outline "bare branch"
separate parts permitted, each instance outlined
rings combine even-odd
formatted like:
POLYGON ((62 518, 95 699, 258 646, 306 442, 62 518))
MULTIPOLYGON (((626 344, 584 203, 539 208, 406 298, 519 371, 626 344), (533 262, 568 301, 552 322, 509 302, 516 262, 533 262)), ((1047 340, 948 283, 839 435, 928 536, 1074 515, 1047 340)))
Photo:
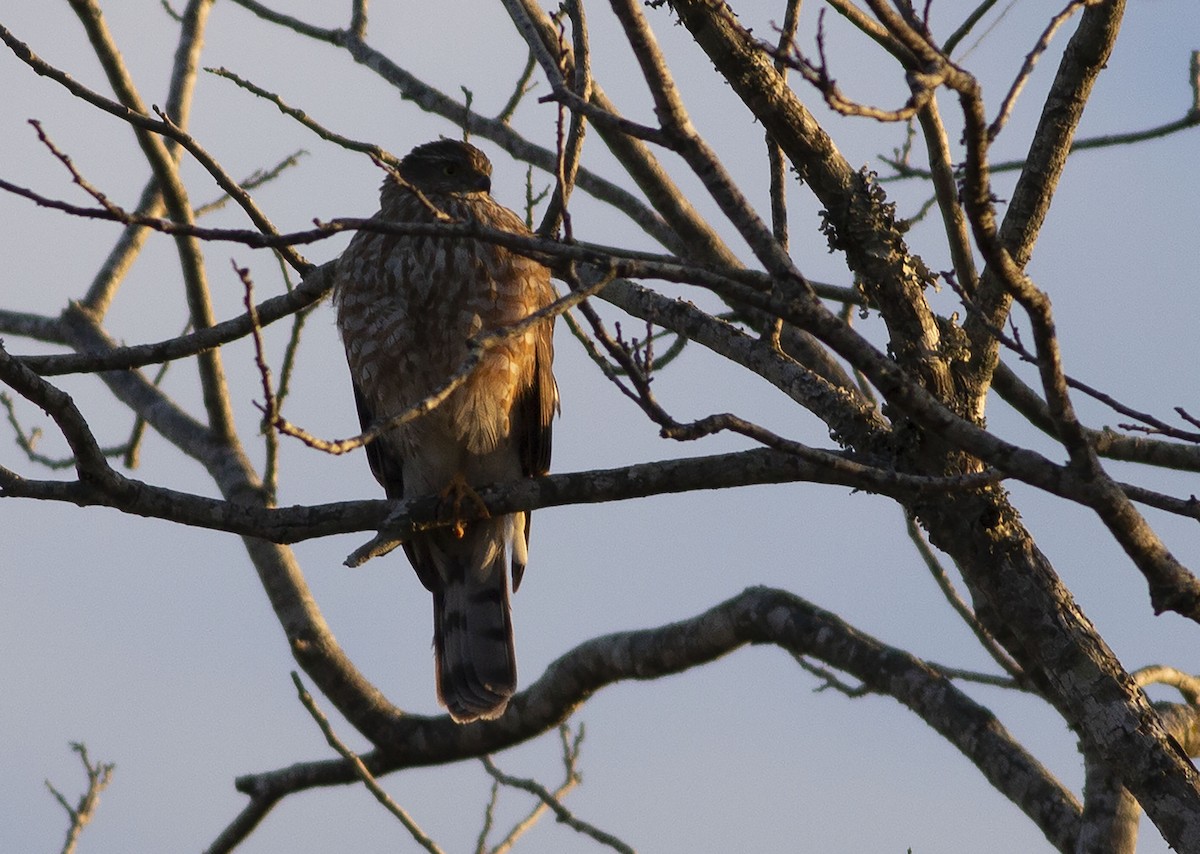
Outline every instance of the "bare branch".
MULTIPOLYGON (((160 138, 130 117, 147 115, 147 111, 125 66, 119 50, 110 35, 96 0, 68 0, 84 26, 89 39, 126 113, 120 116, 130 122, 163 194, 168 214, 178 222, 191 223, 193 214, 187 192, 179 176, 175 160, 160 138)), ((197 357, 203 395, 210 426, 221 440, 234 446, 237 440, 224 372, 219 356, 215 351, 209 351, 197 357)), ((193 326, 198 330, 210 327, 214 321, 205 268, 198 242, 192 236, 176 235, 176 244, 193 326)), ((186 135, 168 119, 162 123, 186 147, 186 135)))
POLYGON ((1187 703, 1194 706, 1200 706, 1200 675, 1193 675, 1172 667, 1161 665, 1149 665, 1131 673, 1137 684, 1143 688, 1152 684, 1162 684, 1177 688, 1187 703))
POLYGON ((532 81, 532 75, 537 66, 537 59, 531 50, 526 64, 515 85, 512 94, 496 116, 496 121, 506 124, 510 122, 522 99, 536 86, 536 82, 532 81))
POLYGON ((85 744, 78 742, 71 742, 71 749, 79 755, 87 777, 87 788, 73 808, 68 801, 49 781, 45 781, 46 787, 67 813, 71 822, 60 854, 74 854, 80 833, 92 820, 101 794, 111 781, 115 765, 111 763, 92 764, 85 744))
MULTIPOLYGON (((270 168, 257 170, 237 183, 245 191, 256 189, 273 181, 280 176, 287 170, 297 165, 301 157, 310 153, 305 150, 299 149, 286 157, 270 168)), ((212 201, 195 207, 195 213, 198 218, 225 207, 233 197, 227 193, 212 201)))
POLYGON ((995 639, 979 621, 974 613, 958 594, 949 578, 948 574, 932 550, 921 531, 912 518, 907 516, 906 523, 908 535, 947 601, 976 637, 987 652, 1018 684, 1024 685, 1028 684, 1028 678, 1019 664, 1012 659, 995 639))
MULTIPOLYGON (((552 798, 561 803, 562 798, 580 784, 582 779, 577 766, 584 731, 582 723, 577 734, 572 738, 569 726, 565 722, 558 727, 563 752, 564 780, 551 794, 552 798)), ((514 825, 501 841, 487 850, 487 854, 507 854, 521 836, 534 826, 550 809, 549 804, 539 797, 539 801, 529 813, 514 825)), ((493 775, 493 801, 502 783, 501 778, 493 775)), ((487 830, 486 826, 481 834, 478 849, 482 854, 487 830)), ((490 757, 485 757, 483 761, 490 774, 493 767, 490 757)))
MULTIPOLYGON (((41 429, 36 427, 27 432, 23 427, 17 417, 14 402, 11 396, 0 391, 0 405, 5 409, 8 422, 13 429, 17 445, 23 450, 30 461, 51 470, 62 470, 76 467, 75 457, 59 458, 52 458, 38 452, 37 446, 42 435, 41 429)), ((136 450, 140 431, 136 423, 130 440, 118 446, 100 448, 100 453, 106 457, 124 457, 129 468, 135 467, 136 450)))
POLYGON ((223 67, 211 67, 204 69, 209 73, 228 80, 257 96, 272 103, 285 115, 295 120, 321 138, 345 149, 367 154, 394 167, 398 165, 399 158, 382 148, 376 145, 351 139, 326 128, 308 115, 305 111, 288 105, 280 96, 261 87, 223 67))
POLYGON ((635 849, 614 836, 577 817, 570 811, 563 807, 556 793, 552 793, 534 780, 514 777, 506 774, 496 767, 489 757, 485 756, 481 760, 490 775, 503 785, 524 790, 533 794, 554 813, 558 821, 608 847, 625 854, 634 854, 635 849))
POLYGON ((1061 12, 1052 18, 1033 49, 1028 53, 1020 70, 1001 106, 997 116, 988 128, 988 138, 994 141, 1007 121, 1018 97, 1041 56, 1045 52, 1058 29, 1079 9, 1094 4, 1095 0, 1072 0, 1061 12))
POLYGON ((963 22, 946 40, 943 46, 944 52, 948 55, 952 54, 955 48, 970 32, 979 21, 995 4, 998 0, 983 0, 967 17, 963 22))
MULTIPOLYGON (((593 78, 604 73, 579 3, 569 3, 552 20, 535 0, 508 0, 505 5, 530 58, 497 118, 478 115, 471 90, 449 98, 367 44, 367 1, 353 0, 343 29, 321 29, 248 0, 234 3, 296 33, 334 46, 393 85, 398 95, 555 176, 541 236, 493 232, 470 222, 398 223, 345 218, 279 234, 248 193, 256 179, 234 181, 185 128, 209 0, 190 0, 183 13, 168 105, 162 112, 145 106, 99 14, 100 0, 71 0, 117 95, 107 98, 48 65, 0 26, 0 37, 30 70, 133 128, 154 175, 135 203, 123 188, 95 186, 38 125, 39 137, 90 199, 87 208, 2 179, 0 188, 68 215, 118 223, 121 235, 83 297, 55 317, 0 310, 0 332, 67 347, 71 354, 12 357, 0 346, 0 382, 45 412, 70 447, 72 472, 41 481, 0 465, 0 494, 97 506, 240 534, 297 662, 374 749, 239 780, 250 801, 210 849, 228 852, 286 795, 314 786, 363 781, 400 768, 481 756, 550 730, 605 684, 681 672, 750 643, 777 644, 839 691, 894 696, 965 754, 1064 851, 1084 850, 1101 813, 1129 826, 1134 794, 1174 846, 1197 837, 1198 778, 1184 755, 1200 752, 1196 678, 1162 666, 1127 675, 1036 545, 1000 481, 1010 477, 1094 510, 1147 579, 1153 605, 1200 620, 1200 582, 1170 552, 1132 502, 1200 520, 1200 500, 1113 480, 1101 456, 1200 471, 1199 422, 1179 406, 1180 422, 1137 410, 1070 377, 1048 297, 1025 271, 1068 152, 1083 105, 1112 47, 1124 0, 1073 0, 1046 28, 996 113, 968 69, 949 54, 993 6, 984 0, 940 49, 930 29, 931 0, 826 0, 845 19, 893 56, 909 84, 909 101, 893 112, 853 103, 838 90, 820 26, 814 62, 806 63, 795 46, 800 0, 784 0, 778 42, 764 44, 719 0, 671 0, 679 22, 763 129, 769 144, 772 220, 766 224, 761 186, 739 184, 694 126, 675 84, 685 66, 669 65, 650 24, 660 3, 612 2, 656 110, 648 125, 624 119, 593 78), (436 496, 406 502, 360 501, 277 508, 278 433, 269 429, 262 476, 252 467, 233 428, 218 348, 249 336, 269 423, 343 453, 435 405, 470 373, 480 354, 524 324, 485 335, 439 393, 351 439, 330 443, 291 427, 281 414, 306 312, 328 291, 333 266, 313 269, 297 248, 353 230, 491 241, 545 265, 572 291, 531 323, 574 306, 591 327, 584 348, 670 439, 699 440, 725 430, 762 445, 752 451, 573 472, 480 489, 480 512, 492 514, 749 484, 809 481, 886 495, 903 507, 914 542, 948 600, 1012 679, 926 662, 883 645, 789 594, 756 589, 677 625, 595 639, 562 657, 495 722, 468 728, 404 713, 360 674, 329 631, 287 543, 349 531, 374 537, 347 562, 385 553, 413 533, 450 522, 436 496), (913 165, 915 123, 893 162, 898 175, 929 174, 941 215, 945 240, 933 248, 968 312, 965 324, 935 314, 937 277, 905 243, 908 227, 869 170, 855 171, 789 85, 788 59, 844 113, 920 122, 930 170, 913 165), (805 426, 715 407, 695 418, 663 394, 663 337, 703 345, 753 383, 758 376, 829 428, 829 448, 794 440, 805 426), (143 429, 154 430, 206 468, 221 496, 177 492, 121 475, 74 400, 44 377, 90 371, 135 418, 130 459, 143 429), (1079 733, 1089 789, 1084 807, 952 685, 956 678, 1039 693, 1079 733), (102 323, 125 274, 152 230, 174 236, 192 324, 174 339, 118 347, 102 323), (1081 8, 1010 205, 995 199, 990 148, 1056 29, 1081 8), (255 304, 249 267, 235 266, 246 294, 244 314, 215 324, 200 248, 204 239, 272 250, 290 292, 255 304), (819 210, 829 247, 844 254, 853 288, 808 282, 790 251, 785 190, 790 170, 819 210), (575 185, 610 202, 673 254, 655 254, 580 241, 566 205, 575 185), (178 177, 185 149, 238 201, 251 224, 241 229, 203 229, 178 177), (747 270, 667 173, 679 161, 651 153, 660 147, 678 155, 752 251, 758 270, 747 270), (539 68, 559 109, 556 142, 534 146, 509 124, 539 68), (198 421, 137 368, 197 356, 206 408, 198 421), (984 426, 992 387, 1067 452, 1068 463, 984 426), (1072 408, 1077 393, 1089 394, 1171 442, 1090 430, 1072 408), (1033 343, 1015 348, 1040 371, 1037 392, 999 363, 1013 302, 1032 319, 1033 343), (627 189, 581 167, 583 131, 589 122, 610 148, 627 189), (966 128, 961 169, 934 94, 941 89, 956 97, 966 128), (263 347, 263 326, 295 315, 281 363, 263 347), (1176 686, 1186 702, 1150 705, 1140 687, 1151 681, 1176 686), (606 327, 584 296, 606 300, 631 316, 606 327), (973 601, 961 599, 933 547, 956 563, 973 601), (884 322, 854 327, 855 306, 884 322), (734 312, 701 310, 714 295, 734 312), (305 274, 294 291, 287 263, 305 274)), ((396 166, 388 152, 329 130, 272 92, 221 71, 331 143, 367 153, 386 171, 396 166)), ((572 750, 564 733, 564 781, 499 843, 503 851, 578 780, 572 750)), ((3 395, 17 443, 37 466, 36 433, 21 425, 11 396, 3 395)), ((1176 129, 1200 124, 1200 57, 1191 69, 1193 102, 1176 129)), ((494 830, 498 776, 477 848, 494 830)), ((530 170, 528 217, 536 205, 530 170)))
MULTIPOLYGON (((152 343, 114 348, 101 354, 81 353, 47 356, 21 356, 21 361, 32 370, 44 377, 72 373, 130 369, 192 356, 211 348, 238 340, 251 333, 255 323, 249 312, 203 330, 152 343)), ((332 274, 336 262, 329 262, 311 271, 299 285, 285 294, 265 300, 254 308, 260 326, 265 326, 285 317, 294 315, 314 305, 328 293, 332 285, 332 274)))
POLYGON ((371 794, 393 815, 397 818, 417 843, 431 854, 442 854, 442 849, 428 836, 424 833, 408 813, 383 790, 358 755, 349 749, 336 734, 327 718, 320 710, 315 701, 305 688, 298 673, 293 671, 291 676, 301 702, 322 731, 328 743, 350 766, 371 794))
MULTIPOLYGON (((384 751, 376 750, 361 757, 374 776, 409 767, 489 754, 557 726, 587 697, 607 684, 625 679, 647 680, 697 667, 744 645, 771 643, 798 655, 814 657, 899 700, 964 753, 998 789, 1030 817, 1058 850, 1070 850, 1080 815, 1080 804, 1034 759, 1021 748, 990 713, 957 689, 949 680, 917 658, 882 643, 789 592, 754 587, 693 618, 656 629, 615 634, 585 642, 551 664, 544 675, 513 699, 503 718, 471 727, 457 726, 446 715, 435 718, 406 717, 384 751)), ((237 787, 262 802, 313 787, 342 784, 357 779, 356 772, 341 760, 298 764, 276 771, 239 778, 237 787)))

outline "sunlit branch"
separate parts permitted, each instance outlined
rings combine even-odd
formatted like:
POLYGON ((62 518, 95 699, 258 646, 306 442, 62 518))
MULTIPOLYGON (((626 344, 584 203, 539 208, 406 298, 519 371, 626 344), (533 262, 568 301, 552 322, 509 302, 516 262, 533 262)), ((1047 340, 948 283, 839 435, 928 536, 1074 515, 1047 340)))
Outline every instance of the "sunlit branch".
POLYGON ((47 780, 44 784, 63 809, 67 812, 70 822, 61 854, 74 854, 77 847, 79 836, 92 819, 97 808, 100 795, 110 783, 116 766, 111 763, 92 763, 85 745, 78 742, 72 742, 71 747, 79 756, 87 777, 87 788, 74 807, 70 804, 64 795, 47 780))
MULTIPOLYGON (((811 657, 855 677, 876 692, 894 697, 945 737, 981 770, 990 783, 1022 809, 1059 850, 1069 850, 1078 827, 1080 807, 1076 799, 1015 741, 992 715, 957 689, 947 677, 914 656, 884 644, 791 593, 764 588, 751 588, 695 617, 655 629, 614 634, 587 641, 553 662, 539 679, 512 699, 508 713, 499 720, 468 728, 457 726, 445 715, 432 718, 408 716, 397 725, 405 734, 360 757, 375 777, 400 769, 486 755, 556 727, 584 700, 608 684, 628 679, 650 680, 696 667, 748 644, 774 644, 795 655, 811 657)), ((240 778, 236 786, 260 804, 273 804, 283 796, 315 787, 344 784, 358 778, 345 761, 317 761, 240 778)))

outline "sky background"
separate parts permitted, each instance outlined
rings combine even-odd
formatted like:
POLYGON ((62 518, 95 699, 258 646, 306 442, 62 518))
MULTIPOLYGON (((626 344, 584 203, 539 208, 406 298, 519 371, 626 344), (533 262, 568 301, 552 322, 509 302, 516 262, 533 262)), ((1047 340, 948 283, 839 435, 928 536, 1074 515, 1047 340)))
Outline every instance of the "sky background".
MULTIPOLYGON (((47 778, 73 799, 84 780, 67 742, 86 741, 94 759, 118 764, 80 852, 193 851, 204 848, 244 806, 233 777, 332 755, 293 692, 289 650, 238 538, 95 509, 9 500, 0 506, 0 851, 58 852, 67 818, 42 785, 47 778)), ((826 693, 779 648, 745 648, 711 665, 659 681, 604 688, 571 719, 586 725, 581 786, 566 801, 575 812, 642 851, 999 852, 1051 850, 1037 829, 961 755, 892 699, 826 693)), ((888 500, 838 488, 798 484, 539 511, 528 574, 513 607, 522 685, 578 642, 609 632, 655 626, 694 615, 752 585, 785 587, 888 643, 949 666, 995 670, 942 598, 905 537, 903 514, 888 500)), ((1138 408, 1167 416, 1177 404, 1200 412, 1195 378, 1199 201, 1195 131, 1135 147, 1084 153, 1071 160, 1029 271, 1053 299, 1068 372, 1138 408)), ((231 2, 215 6, 202 64, 226 67, 274 91, 327 126, 398 153, 457 128, 422 112, 342 52, 264 23, 231 2)), ((336 149, 224 79, 200 75, 190 130, 237 177, 272 165, 301 147, 311 154, 255 197, 282 230, 376 211, 379 172, 366 158, 336 149)), ((323 613, 349 656, 396 703, 417 713, 435 713, 428 596, 399 554, 348 571, 341 562, 368 534, 301 542, 295 550, 323 613)), ((1013 484, 1014 500, 1038 542, 1127 669, 1157 662, 1196 672, 1197 627, 1175 616, 1153 617, 1141 578, 1090 512, 1013 484)), ((129 129, 33 74, 7 50, 0 54, 0 176, 56 197, 87 203, 25 122, 36 117, 91 181, 130 209, 150 173, 129 129)), ((443 0, 434 16, 426 3, 376 0, 368 41, 425 81, 456 97, 471 88, 479 113, 494 115, 507 98, 527 55, 498 4, 443 0)), ((1131 2, 1116 51, 1083 120, 1081 136, 1141 129, 1181 117, 1189 105, 1188 52, 1200 47, 1200 23, 1189 0, 1131 2)), ((560 324, 556 367, 563 399, 552 469, 566 472, 747 447, 721 435, 694 447, 671 444, 603 378, 560 324)), ((4 195, 2 307, 53 315, 82 294, 119 233, 113 224, 73 221, 4 195)), ((284 800, 240 851, 409 851, 417 846, 362 788, 307 792, 284 800)), ((729 410, 799 440, 828 447, 824 425, 769 387, 693 345, 656 379, 656 394, 680 421, 729 410)), ((664 9, 647 10, 694 120, 763 212, 767 196, 761 130, 664 9)), ((383 785, 448 852, 472 849, 491 782, 477 762, 389 775, 383 785)), ((358 431, 344 361, 328 304, 310 317, 286 416, 318 435, 341 437, 358 431)), ((112 336, 134 343, 176 335, 186 319, 170 239, 155 237, 131 273, 106 323, 112 336)), ((155 0, 105 4, 108 22, 146 102, 163 102, 178 29, 155 0)), ((960 48, 994 111, 1049 15, 1044 4, 1018 0, 960 48)), ((1 3, 0 21, 41 56, 89 86, 109 91, 80 26, 65 4, 1 3)), ((1080 756, 1063 722, 1038 700, 990 687, 963 686, 1075 792, 1081 788, 1080 756)), ((379 496, 361 453, 334 459, 285 441, 280 504, 319 503, 379 496)), ((903 78, 873 44, 827 14, 828 57, 845 93, 892 108, 904 102, 903 78)), ((595 77, 628 117, 650 122, 649 99, 605 3, 589 4, 595 77)), ((242 290, 229 261, 251 267, 260 300, 284 288, 270 256, 225 243, 206 249, 217 317, 241 314, 242 290)), ((814 201, 795 183, 790 188, 793 257, 810 278, 848 284, 841 257, 827 253, 814 201)), ((902 143, 903 128, 831 116, 802 89, 852 165, 872 164, 902 143)), ((1038 66, 993 159, 1021 157, 1073 21, 1038 66)), ((215 494, 202 469, 151 434, 135 477, 187 491, 215 494)), ((577 237, 642 250, 657 248, 617 213, 577 192, 571 207, 577 237)), ((92 378, 62 378, 106 445, 124 441, 131 419, 92 378)), ((251 438, 261 391, 248 344, 223 348, 239 426, 251 438)), ((495 757, 506 772, 559 782, 558 743, 552 735, 495 757)), ((1200 566, 1196 525, 1147 510, 1149 519, 1184 564, 1200 566)), ((532 141, 553 145, 555 108, 535 103, 544 83, 520 107, 513 124, 532 141)), ((597 848, 547 819, 517 849, 534 854, 597 848)), ((484 140, 495 163, 494 196, 519 209, 526 170, 484 140)), ((1000 434, 1061 459, 1062 453, 994 400, 988 422, 1000 434)), ((1108 465, 1111 472, 1181 496, 1196 492, 1194 477, 1108 465)), ((344 26, 347 4, 279 1, 278 8, 321 26, 344 26)), ((933 270, 950 267, 936 222, 916 225, 909 242, 933 270)), ((191 361, 172 366, 164 387, 193 412, 199 401, 191 361)), ((765 37, 784 4, 743 3, 743 21, 765 37)), ((32 477, 44 477, 3 430, 0 463, 32 477)), ((585 148, 585 165, 620 182, 620 174, 594 133, 585 148)), ((915 212, 927 189, 913 182, 887 185, 903 216, 915 212)), ((47 429, 43 452, 59 456, 65 447, 41 412, 22 403, 22 422, 47 429)), ((699 185, 669 156, 663 158, 690 199, 718 222, 699 185)), ((184 164, 192 200, 216 198, 219 190, 197 165, 184 164)), ((969 4, 933 3, 934 29, 944 36, 969 4)), ((1124 420, 1077 396, 1076 403, 1092 427, 1124 420)), ((499 826, 529 808, 525 794, 502 795, 499 826)), ((804 4, 800 45, 811 47, 819 3, 804 4)), ((283 323, 267 331, 269 354, 277 367, 287 334, 283 323)), ((304 249, 318 263, 337 255, 343 237, 304 249)), ((47 352, 43 346, 8 336, 10 352, 47 352)), ((1147 824, 1140 851, 1168 850, 1147 824)), ((952 142, 959 132, 952 99, 942 100, 952 142)), ((341 735, 357 750, 367 745, 335 715, 341 735)), ((244 226, 232 208, 205 224, 244 226)), ((677 290, 707 309, 718 306, 706 293, 677 290)), ((952 293, 933 297, 940 311, 954 311, 952 293)), ((997 194, 1004 198, 1012 177, 997 175, 997 194)), ((736 253, 746 249, 722 226, 736 253)), ((877 320, 862 325, 878 341, 877 320)))

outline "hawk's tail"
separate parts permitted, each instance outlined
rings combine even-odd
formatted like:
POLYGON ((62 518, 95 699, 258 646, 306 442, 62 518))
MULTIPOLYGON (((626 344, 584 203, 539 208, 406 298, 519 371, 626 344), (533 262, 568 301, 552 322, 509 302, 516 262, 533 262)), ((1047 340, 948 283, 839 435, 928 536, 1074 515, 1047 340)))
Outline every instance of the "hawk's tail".
POLYGON ((493 561, 490 569, 481 572, 458 563, 450 567, 449 576, 434 595, 434 638, 438 697, 456 722, 465 723, 480 719, 490 720, 502 715, 517 685, 516 662, 503 552, 501 548, 499 558, 493 561))

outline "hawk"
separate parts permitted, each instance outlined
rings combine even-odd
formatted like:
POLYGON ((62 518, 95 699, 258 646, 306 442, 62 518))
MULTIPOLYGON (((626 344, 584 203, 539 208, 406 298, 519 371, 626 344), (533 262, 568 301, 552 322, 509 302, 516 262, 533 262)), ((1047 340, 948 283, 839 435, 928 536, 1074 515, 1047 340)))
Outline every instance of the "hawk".
MULTIPOLYGON (((338 324, 348 360, 359 417, 364 430, 402 412, 441 388, 465 363, 473 336, 517 323, 556 299, 546 266, 490 242, 462 236, 378 234, 360 230, 338 261, 334 294, 338 324)), ((518 481, 548 472, 553 419, 559 404, 553 371, 552 317, 488 348, 468 378, 431 411, 390 430, 366 446, 370 468, 390 499, 405 500, 434 495, 474 496, 471 486, 518 481)), ((416 533, 403 546, 419 580, 433 595, 435 661, 438 699, 458 723, 499 717, 516 688, 516 667, 507 578, 509 567, 515 593, 527 562, 530 514, 522 512, 416 533)), ((521 219, 490 196, 491 163, 481 151, 465 142, 443 139, 415 147, 397 166, 402 183, 390 176, 383 182, 378 219, 394 223, 437 223, 433 207, 451 218, 523 235, 530 233, 521 219)))

